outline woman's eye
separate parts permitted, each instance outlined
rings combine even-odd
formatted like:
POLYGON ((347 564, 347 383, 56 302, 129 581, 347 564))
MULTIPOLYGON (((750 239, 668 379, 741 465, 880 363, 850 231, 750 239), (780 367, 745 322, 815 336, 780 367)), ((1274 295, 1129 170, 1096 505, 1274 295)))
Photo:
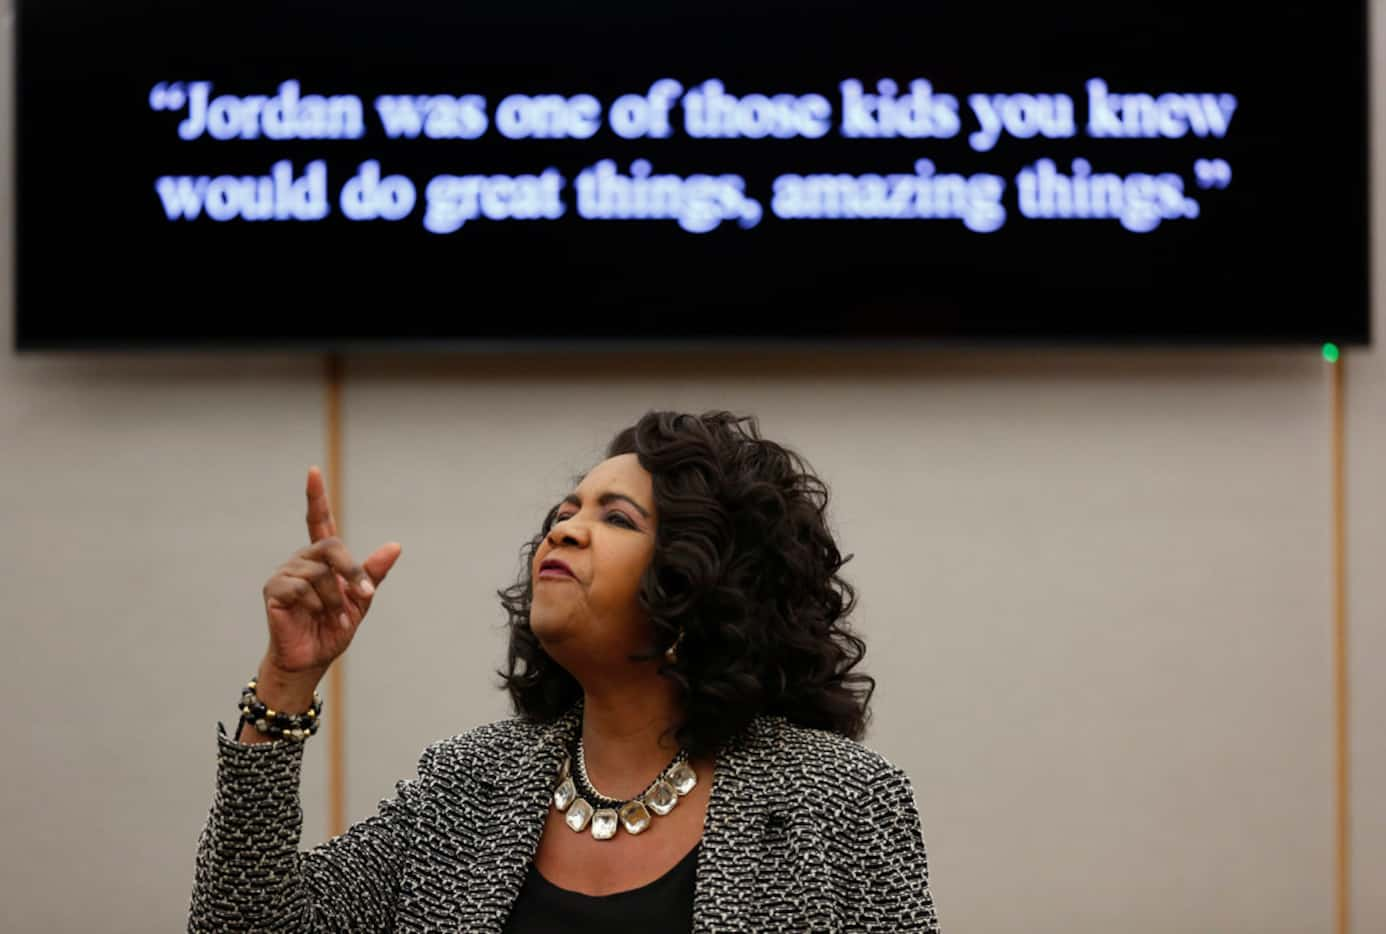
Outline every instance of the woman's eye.
MULTIPOLYGON (((614 521, 619 525, 633 529, 637 527, 633 521, 623 514, 618 512, 613 512, 607 516, 607 521, 614 521)), ((572 518, 577 514, 562 514, 555 517, 552 524, 555 525, 572 518)))

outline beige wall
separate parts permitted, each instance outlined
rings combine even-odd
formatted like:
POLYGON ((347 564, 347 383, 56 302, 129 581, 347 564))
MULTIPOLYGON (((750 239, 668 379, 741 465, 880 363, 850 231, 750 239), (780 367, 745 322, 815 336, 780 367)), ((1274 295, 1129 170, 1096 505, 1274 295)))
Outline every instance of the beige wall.
MULTIPOLYGON (((728 408, 759 414, 767 434, 800 448, 833 486, 833 517, 862 597, 858 617, 880 685, 871 744, 908 770, 916 784, 941 918, 949 932, 1331 932, 1333 915, 1334 813, 1329 372, 1314 349, 1291 351, 914 353, 867 358, 359 357, 348 361, 345 389, 345 527, 358 553, 395 538, 406 550, 347 659, 349 819, 367 817, 428 742, 505 714, 492 674, 504 651, 494 590, 513 578, 519 547, 542 512, 615 431, 649 407, 728 408)), ((184 925, 196 839, 211 799, 217 719, 233 720, 236 692, 264 650, 260 584, 303 537, 301 486, 306 465, 324 462, 321 364, 315 357, 159 354, 21 357, 0 353, 0 656, 1 750, 0 929, 8 931, 172 931, 184 925)), ((1386 357, 1379 349, 1347 355, 1356 932, 1385 930, 1386 760, 1379 725, 1386 714, 1386 485, 1386 357)), ((325 835, 325 741, 309 743, 304 787, 305 847, 325 835)), ((2 172, 0 252, 8 263, 12 193, 2 172)), ((8 126, 12 45, 7 27, 0 59, 8 126)), ((1373 143, 1382 154, 1385 96, 1376 94, 1373 143)), ((1379 231, 1386 197, 1376 183, 1372 216, 1379 231)), ((0 310, 12 305, 8 272, 0 274, 0 310)), ((12 343, 10 312, 3 312, 0 342, 12 343)), ((1373 50, 1386 51, 1380 15, 1373 50)))

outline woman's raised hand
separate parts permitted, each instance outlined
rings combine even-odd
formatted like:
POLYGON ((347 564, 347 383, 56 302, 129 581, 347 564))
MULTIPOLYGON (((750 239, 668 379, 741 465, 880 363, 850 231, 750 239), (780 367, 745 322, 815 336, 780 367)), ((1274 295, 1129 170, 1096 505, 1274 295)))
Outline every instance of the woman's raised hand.
POLYGON ((310 544, 296 553, 274 573, 263 588, 269 632, 269 645, 260 676, 265 677, 265 664, 282 680, 306 680, 315 685, 331 664, 347 648, 370 607, 377 588, 399 557, 403 547, 397 542, 385 543, 358 565, 337 534, 321 471, 311 466, 307 479, 307 522, 310 544))

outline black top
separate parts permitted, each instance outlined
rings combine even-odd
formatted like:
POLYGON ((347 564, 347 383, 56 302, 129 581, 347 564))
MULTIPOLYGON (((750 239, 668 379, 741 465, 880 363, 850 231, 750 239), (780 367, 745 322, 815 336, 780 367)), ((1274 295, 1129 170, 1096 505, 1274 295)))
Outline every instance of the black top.
POLYGON ((603 896, 594 896, 563 889, 544 879, 533 863, 504 929, 505 934, 550 934, 561 931, 572 934, 604 934, 619 930, 623 934, 684 934, 692 929, 695 872, 699 848, 697 844, 675 866, 659 879, 640 887, 603 896))

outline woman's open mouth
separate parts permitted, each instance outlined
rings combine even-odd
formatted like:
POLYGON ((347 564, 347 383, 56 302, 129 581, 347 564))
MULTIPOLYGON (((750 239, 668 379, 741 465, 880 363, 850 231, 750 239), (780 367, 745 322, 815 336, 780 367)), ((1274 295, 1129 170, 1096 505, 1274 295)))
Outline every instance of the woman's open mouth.
POLYGON ((546 559, 541 565, 538 576, 541 579, 576 579, 570 568, 563 562, 556 559, 546 559))

